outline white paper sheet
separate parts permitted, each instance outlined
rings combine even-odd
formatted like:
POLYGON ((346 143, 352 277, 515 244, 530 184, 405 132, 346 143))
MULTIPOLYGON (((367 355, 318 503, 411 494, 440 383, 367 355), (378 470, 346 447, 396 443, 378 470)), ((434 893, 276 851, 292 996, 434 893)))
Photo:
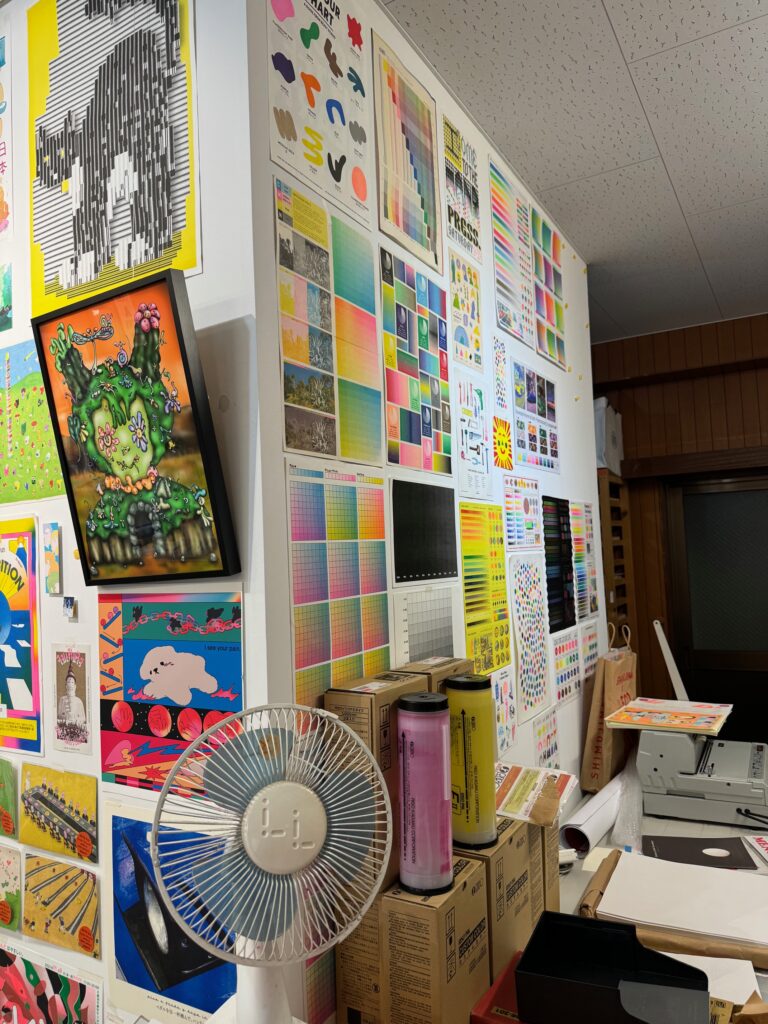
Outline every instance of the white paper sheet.
POLYGON ((758 990, 758 984, 753 965, 749 961, 726 958, 717 958, 671 953, 664 954, 703 971, 709 979, 709 993, 711 997, 742 1005, 758 990))
POLYGON ((580 806, 569 819, 561 825, 560 836, 562 845, 576 850, 580 856, 586 856, 614 825, 618 813, 622 784, 622 779, 620 774, 610 782, 604 789, 580 806))
POLYGON ((643 924, 737 941, 741 940, 768 946, 768 877, 749 872, 731 871, 693 865, 679 864, 635 854, 624 854, 620 859, 600 903, 599 918, 643 924))

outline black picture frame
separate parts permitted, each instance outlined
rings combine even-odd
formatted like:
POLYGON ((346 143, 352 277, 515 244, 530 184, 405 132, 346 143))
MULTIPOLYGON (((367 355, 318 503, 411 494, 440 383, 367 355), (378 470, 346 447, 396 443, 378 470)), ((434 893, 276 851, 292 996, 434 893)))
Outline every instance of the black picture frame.
MULTIPOLYGON (((198 579, 214 579, 236 575, 241 568, 233 524, 184 277, 180 270, 167 270, 98 294, 33 318, 31 322, 79 552, 86 586, 118 586, 198 579), (212 568, 189 570, 184 549, 184 539, 176 529, 175 553, 159 555, 153 551, 153 560, 160 563, 157 569, 142 572, 143 561, 123 560, 122 569, 134 566, 134 571, 102 573, 100 566, 116 566, 121 560, 107 561, 91 553, 92 538, 88 537, 78 510, 69 459, 59 422, 59 410, 49 367, 49 353, 44 333, 84 310, 136 293, 138 303, 141 292, 158 287, 167 290, 189 402, 195 438, 206 486, 203 492, 210 505, 210 518, 204 505, 203 528, 190 515, 189 519, 198 533, 207 530, 206 517, 211 519, 213 546, 206 557, 212 568)), ((119 538, 116 545, 136 558, 137 546, 119 538)), ((156 537, 162 528, 160 513, 154 513, 156 537)), ((94 342, 94 364, 90 372, 93 379, 97 367, 94 342)), ((113 544, 100 540, 98 546, 99 551, 113 544)), ((157 346, 158 353, 162 351, 162 339, 157 346)), ((155 469, 157 479, 169 481, 159 475, 155 469)), ((198 563, 206 556, 195 556, 198 563)), ((151 545, 145 541, 142 551, 151 545)), ((161 324, 167 324, 167 313, 161 324)), ((171 479, 175 487, 183 487, 171 479)), ((91 344, 87 336, 84 345, 91 344)))

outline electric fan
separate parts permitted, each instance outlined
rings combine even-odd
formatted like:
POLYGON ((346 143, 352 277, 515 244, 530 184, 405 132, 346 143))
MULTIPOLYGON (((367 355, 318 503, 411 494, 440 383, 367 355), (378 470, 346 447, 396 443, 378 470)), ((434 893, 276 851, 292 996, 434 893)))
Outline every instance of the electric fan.
POLYGON ((386 786, 375 759, 351 729, 329 712, 290 705, 274 705, 248 710, 217 723, 188 747, 168 776, 159 799, 151 836, 151 854, 160 893, 169 912, 186 935, 215 956, 238 964, 236 1016, 229 1004, 212 1018, 259 1024, 292 1024, 284 978, 279 968, 318 955, 345 938, 360 922, 382 884, 392 845, 391 812, 386 786))

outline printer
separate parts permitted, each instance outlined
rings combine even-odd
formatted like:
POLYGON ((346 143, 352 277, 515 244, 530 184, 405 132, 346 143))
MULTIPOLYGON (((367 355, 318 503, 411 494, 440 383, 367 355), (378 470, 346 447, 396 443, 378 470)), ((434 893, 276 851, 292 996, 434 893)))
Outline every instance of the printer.
MULTIPOLYGON (((734 741, 680 733, 643 730, 640 734, 637 763, 643 795, 644 814, 748 827, 768 832, 768 743, 734 741)), ((654 619, 654 626, 677 700, 689 700, 684 685, 660 622, 654 619)))
POLYGON ((637 763, 643 793, 644 811, 646 815, 687 819, 768 830, 768 744, 739 742, 678 733, 643 730, 640 734, 637 763))

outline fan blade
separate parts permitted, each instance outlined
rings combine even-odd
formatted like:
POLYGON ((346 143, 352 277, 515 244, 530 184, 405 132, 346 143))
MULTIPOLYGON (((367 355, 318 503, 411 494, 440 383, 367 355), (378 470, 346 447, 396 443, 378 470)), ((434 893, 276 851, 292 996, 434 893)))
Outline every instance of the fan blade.
POLYGON ((266 872, 251 861, 242 847, 226 850, 222 855, 205 862, 195 864, 191 870, 191 876, 201 900, 224 929, 257 942, 266 942, 276 939, 291 927, 296 909, 296 893, 291 877, 274 875, 266 872), (253 912, 257 905, 270 908, 268 913, 253 912), (238 878, 237 884, 226 884, 229 878, 238 878))
POLYGON ((293 733, 285 729, 264 730, 256 729, 230 736, 206 758, 203 771, 203 780, 208 796, 221 806, 240 813, 244 812, 253 796, 266 786, 283 778, 286 760, 290 753, 293 743, 293 733), (236 788, 232 783, 235 779, 240 783, 236 788))
POLYGON ((323 852, 332 855, 337 871, 345 881, 350 881, 360 870, 368 854, 374 834, 378 826, 374 789, 369 779, 359 772, 336 772, 328 775, 316 789, 316 793, 323 803, 328 817, 328 830, 323 852))

